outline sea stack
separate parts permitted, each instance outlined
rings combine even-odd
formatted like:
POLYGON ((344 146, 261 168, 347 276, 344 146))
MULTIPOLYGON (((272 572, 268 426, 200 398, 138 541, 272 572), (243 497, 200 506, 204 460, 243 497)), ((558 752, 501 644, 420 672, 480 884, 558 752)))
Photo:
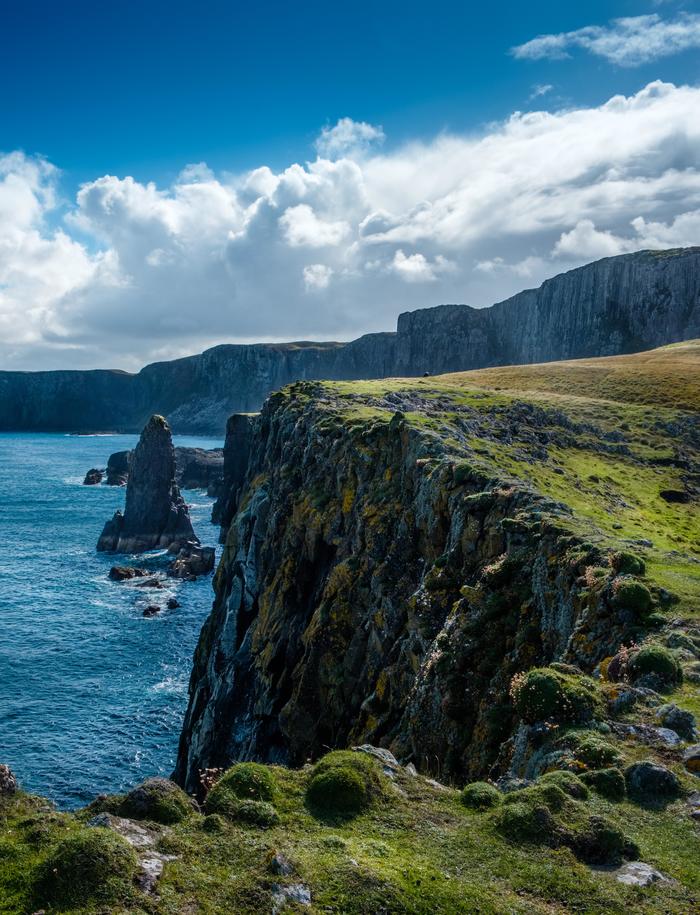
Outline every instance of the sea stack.
POLYGON ((98 551, 123 552, 134 553, 160 548, 177 549, 189 542, 199 542, 193 530, 188 510, 175 480, 175 457, 171 431, 164 417, 154 414, 144 428, 138 444, 131 455, 124 513, 117 511, 111 520, 106 523, 97 545, 98 551))

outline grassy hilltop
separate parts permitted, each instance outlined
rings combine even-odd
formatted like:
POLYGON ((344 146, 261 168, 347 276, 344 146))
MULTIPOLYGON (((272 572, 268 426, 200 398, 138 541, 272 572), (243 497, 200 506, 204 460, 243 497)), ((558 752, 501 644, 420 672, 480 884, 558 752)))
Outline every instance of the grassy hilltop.
MULTIPOLYGON (((523 672, 511 681, 509 715, 516 714, 528 738, 532 765, 546 753, 548 764, 525 784, 446 784, 367 752, 336 753, 299 769, 243 765, 204 779, 211 792, 196 805, 174 786, 157 782, 122 797, 100 798, 84 811, 57 813, 46 800, 10 791, 0 797, 0 913, 219 915, 226 913, 443 913, 688 913, 700 909, 700 793, 700 754, 693 763, 693 716, 700 713, 700 340, 636 355, 484 370, 436 377, 294 385, 280 397, 317 400, 335 429, 357 441, 371 428, 391 423, 396 415, 440 446, 435 465, 448 463, 455 478, 462 468, 476 468, 502 487, 536 491, 559 504, 557 519, 587 545, 575 555, 585 590, 606 589, 638 611, 637 642, 585 671, 566 663, 523 672), (616 869, 632 859, 646 863, 662 875, 645 888, 619 882, 616 869), (142 879, 146 861, 164 869, 157 883, 142 879)), ((492 591, 502 569, 489 569, 492 591)))

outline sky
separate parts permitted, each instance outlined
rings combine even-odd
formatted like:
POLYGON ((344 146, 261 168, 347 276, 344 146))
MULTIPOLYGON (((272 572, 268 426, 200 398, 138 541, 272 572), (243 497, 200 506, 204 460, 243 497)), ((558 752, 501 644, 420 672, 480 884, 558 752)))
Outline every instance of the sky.
POLYGON ((5 4, 0 35, 0 343, 0 369, 107 368, 136 370, 148 362, 193 353, 217 343, 299 339, 349 339, 367 332, 393 329, 399 312, 451 301, 485 306, 590 260, 635 250, 700 244, 700 4, 669 0, 471 5, 463 2, 285 3, 186 2, 54 3, 5 4))

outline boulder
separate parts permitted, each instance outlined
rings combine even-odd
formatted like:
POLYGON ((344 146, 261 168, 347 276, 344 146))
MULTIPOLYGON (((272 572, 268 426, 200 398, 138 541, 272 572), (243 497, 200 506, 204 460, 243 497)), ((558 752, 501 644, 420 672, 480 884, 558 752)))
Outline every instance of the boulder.
POLYGON ((166 607, 171 610, 179 608, 181 606, 178 600, 174 597, 170 597, 167 601, 166 607))
POLYGON ((206 574, 212 571, 214 567, 215 551, 213 547, 203 547, 196 543, 188 543, 180 549, 176 557, 169 566, 168 573, 171 577, 189 580, 199 575, 206 574))
POLYGON ((96 468, 91 468, 86 474, 82 485, 96 485, 101 483, 103 478, 103 471, 96 468))
POLYGON ((674 773, 665 767, 651 762, 640 762, 628 766, 624 774, 628 794, 634 799, 668 799, 677 797, 680 791, 680 782, 674 773))
POLYGON ((156 605, 148 605, 143 611, 143 616, 147 618, 153 617, 157 615, 160 611, 160 607, 156 605))
POLYGON ((0 796, 8 796, 13 794, 17 791, 18 787, 17 779, 9 766, 0 763, 0 796))
POLYGON ((696 775, 700 776, 700 743, 687 748, 683 754, 683 760, 686 770, 696 775))
POLYGON ((668 878, 648 864, 636 861, 626 863, 615 871, 614 874, 617 881, 628 886, 645 887, 660 881, 668 881, 668 878))
POLYGON ((192 541, 198 543, 190 520, 188 508, 181 496, 175 478, 175 459, 170 428, 162 416, 154 415, 148 422, 129 460, 129 470, 124 513, 117 511, 111 520, 106 523, 97 545, 98 551, 139 552, 153 549, 178 547, 192 541))
POLYGON ((685 740, 692 740, 695 735, 695 717, 691 712, 681 709, 674 704, 665 704, 658 709, 656 713, 657 717, 664 728, 669 729, 673 731, 685 740))

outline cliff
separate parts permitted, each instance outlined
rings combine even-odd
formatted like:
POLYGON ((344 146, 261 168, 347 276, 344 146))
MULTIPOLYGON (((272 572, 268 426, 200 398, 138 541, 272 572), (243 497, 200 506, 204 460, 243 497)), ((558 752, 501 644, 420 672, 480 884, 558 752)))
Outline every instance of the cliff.
POLYGON ((252 431, 244 485, 236 484, 235 506, 215 584, 217 596, 197 649, 177 769, 177 779, 196 791, 200 770, 249 758, 297 766, 326 748, 366 742, 388 748, 402 760, 457 780, 506 774, 514 765, 517 716, 511 694, 513 679, 534 667, 558 664, 589 673, 624 645, 643 641, 680 582, 687 588, 697 555, 700 424, 700 348, 696 343, 641 355, 520 369, 514 380, 509 369, 389 382, 297 384, 269 398, 252 431), (662 493, 670 491, 686 495, 671 506, 662 493))
POLYGON ((547 280, 539 289, 526 291, 490 308, 476 309, 463 305, 445 305, 400 315, 396 333, 370 334, 349 343, 297 343, 217 346, 197 356, 149 365, 135 375, 119 372, 0 372, 0 430, 133 431, 140 429, 153 412, 165 415, 176 432, 222 432, 231 413, 257 411, 270 392, 296 380, 376 378, 456 371, 482 367, 634 352, 700 335, 700 247, 660 252, 645 252, 608 258, 547 280))

